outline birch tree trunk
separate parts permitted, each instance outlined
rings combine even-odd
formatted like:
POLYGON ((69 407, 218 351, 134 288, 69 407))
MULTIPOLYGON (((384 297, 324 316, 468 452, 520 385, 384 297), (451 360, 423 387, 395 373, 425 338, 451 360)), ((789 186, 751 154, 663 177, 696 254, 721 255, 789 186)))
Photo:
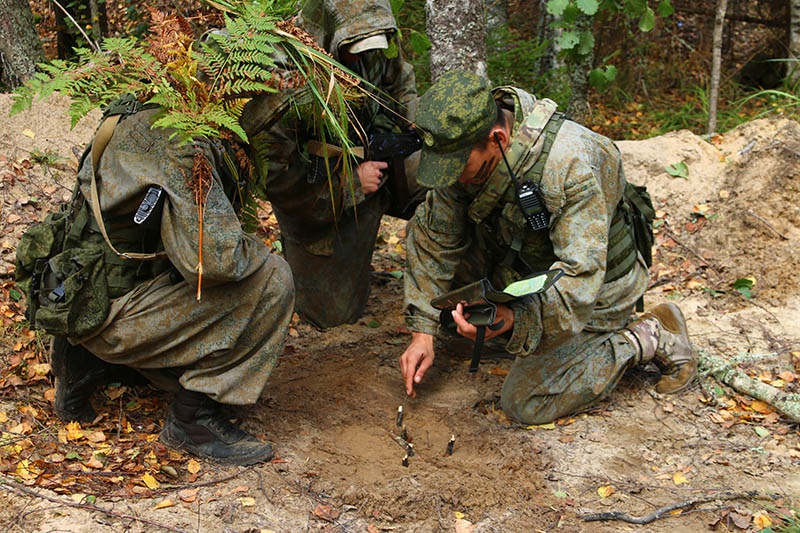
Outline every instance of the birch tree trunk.
POLYGON ((710 135, 716 131, 717 125, 717 113, 719 90, 721 64, 722 46, 724 29, 725 15, 727 8, 727 0, 718 0, 714 26, 713 41, 712 63, 709 98, 709 111, 707 129, 707 133, 710 135))
MULTIPOLYGON (((591 52, 578 58, 569 60, 569 75, 570 97, 566 112, 570 119, 584 125, 589 115, 588 90, 589 92, 589 74, 593 66, 594 58, 594 49, 591 52)), ((592 17, 582 16, 578 20, 576 29, 580 31, 584 31, 591 28, 593 22, 592 17)))
POLYGON ((486 49, 486 24, 484 16, 485 0, 426 0, 426 21, 427 33, 432 45, 430 56, 431 82, 433 83, 446 71, 460 69, 473 72, 482 76, 487 76, 486 49))
POLYGON ((0 0, 0 90, 9 91, 20 85, 34 74, 37 63, 44 61, 44 54, 42 45, 37 34, 32 12, 28 0, 0 0))
POLYGON ((790 7, 790 58, 792 61, 788 66, 787 73, 792 86, 800 81, 800 0, 791 0, 790 7))

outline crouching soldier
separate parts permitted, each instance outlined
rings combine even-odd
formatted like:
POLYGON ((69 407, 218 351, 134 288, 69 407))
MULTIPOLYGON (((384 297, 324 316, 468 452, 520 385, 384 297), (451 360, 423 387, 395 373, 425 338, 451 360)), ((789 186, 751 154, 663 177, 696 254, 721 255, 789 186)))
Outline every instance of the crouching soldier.
POLYGON ((29 316, 36 326, 54 334, 51 363, 55 375, 56 415, 65 420, 91 421, 95 414, 88 399, 97 384, 122 368, 131 368, 159 383, 171 384, 175 392, 160 437, 164 444, 206 458, 234 464, 249 464, 271 460, 273 448, 231 423, 221 406, 254 404, 258 399, 282 349, 295 298, 290 268, 280 257, 271 254, 263 242, 244 231, 237 216, 239 181, 248 178, 247 169, 232 170, 231 161, 241 161, 227 142, 201 139, 184 145, 170 138, 171 130, 151 127, 158 109, 143 107, 132 97, 112 105, 81 163, 71 205, 25 235, 18 246, 18 274, 30 273, 29 316), (209 183, 192 186, 193 168, 198 157, 206 159, 209 183), (197 197, 203 200, 202 222, 197 197))
MULTIPOLYGON (((412 219, 408 229, 405 286, 405 318, 413 338, 399 360, 407 393, 411 396, 434 361, 434 336, 439 330, 440 315, 430 301, 485 277, 498 289, 543 270, 560 270, 564 274, 547 290, 497 306, 493 322, 480 333, 516 358, 503 385, 501 403, 506 414, 526 424, 546 423, 589 406, 612 391, 627 368, 653 362, 663 373, 657 387, 660 392, 676 392, 687 386, 695 375, 697 361, 681 310, 673 304, 659 305, 632 321, 633 310, 647 288, 652 234, 647 222, 653 215, 648 196, 625 180, 619 153, 612 141, 560 116, 551 100, 539 100, 516 87, 491 88, 482 77, 456 70, 445 73, 420 99, 416 124, 424 139, 418 174, 419 184, 433 189, 412 219)), ((456 303, 451 322, 459 335, 475 341, 479 332, 461 303, 456 303)))

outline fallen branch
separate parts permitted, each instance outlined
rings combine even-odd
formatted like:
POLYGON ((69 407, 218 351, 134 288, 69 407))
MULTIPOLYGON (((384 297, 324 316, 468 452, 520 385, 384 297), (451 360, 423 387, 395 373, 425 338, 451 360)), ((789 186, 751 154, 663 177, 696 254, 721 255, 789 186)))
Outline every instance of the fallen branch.
POLYGON ((583 521, 603 521, 618 520, 634 524, 648 524, 664 517, 669 513, 674 511, 688 508, 698 504, 724 500, 751 499, 760 497, 765 498, 776 499, 778 495, 770 495, 760 496, 757 491, 748 491, 744 492, 726 492, 699 496, 694 498, 664 506, 647 515, 640 517, 635 517, 623 512, 606 512, 582 515, 583 521))
POLYGON ((45 495, 22 485, 0 477, 0 488, 9 492, 13 492, 19 495, 26 495, 42 499, 57 504, 79 509, 101 513, 122 520, 127 520, 136 521, 158 529, 179 533, 185 533, 185 530, 177 529, 170 526, 153 521, 140 517, 132 515, 120 513, 94 505, 85 503, 77 503, 45 495))
POLYGON ((752 210, 747 210, 746 213, 759 221, 763 224, 770 230, 783 240, 788 240, 790 238, 780 232, 770 223, 767 220, 753 212, 752 210))
POLYGON ((730 362, 720 357, 711 355, 701 350, 699 357, 699 364, 701 372, 705 375, 709 375, 740 392, 767 403, 794 422, 800 423, 800 394, 790 394, 749 376, 737 368, 730 362))

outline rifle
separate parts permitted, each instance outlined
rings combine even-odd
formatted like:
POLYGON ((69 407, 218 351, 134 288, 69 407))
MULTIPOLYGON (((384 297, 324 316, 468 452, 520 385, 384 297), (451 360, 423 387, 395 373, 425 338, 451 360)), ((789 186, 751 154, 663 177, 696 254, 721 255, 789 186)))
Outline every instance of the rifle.
POLYGON ((413 129, 406 132, 398 133, 371 133, 365 156, 368 160, 389 162, 387 170, 387 185, 392 195, 392 204, 387 212, 391 216, 409 220, 419 202, 418 197, 411 197, 409 190, 405 168, 405 159, 412 154, 422 148, 423 142, 421 136, 413 129))

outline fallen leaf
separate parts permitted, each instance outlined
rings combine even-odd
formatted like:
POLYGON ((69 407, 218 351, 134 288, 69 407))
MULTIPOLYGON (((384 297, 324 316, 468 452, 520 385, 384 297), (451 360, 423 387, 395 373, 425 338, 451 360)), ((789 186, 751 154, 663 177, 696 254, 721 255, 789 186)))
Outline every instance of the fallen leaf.
POLYGON ((537 429, 552 430, 554 430, 556 427, 555 423, 547 423, 549 424, 534 425, 530 425, 525 428, 531 430, 537 429))
POLYGON ((475 525, 468 521, 460 518, 455 520, 455 533, 472 533, 475 529, 475 525))
POLYGON ((84 463, 84 465, 90 468, 95 469, 102 469, 104 466, 102 462, 95 456, 93 455, 89 460, 84 463))
POLYGON ((454 511, 454 515, 456 519, 463 519, 465 518, 465 514, 461 512, 457 511, 454 511))
POLYGON ((176 504, 172 500, 168 499, 165 499, 155 505, 154 509, 159 510, 157 509, 162 509, 172 507, 176 504))
POLYGON ((753 518, 753 523, 758 529, 763 530, 772 526, 772 521, 769 516, 765 513, 762 512, 757 514, 753 518))
POLYGON ((614 486, 610 485, 606 485, 598 488, 597 491, 598 495, 602 498, 606 498, 615 492, 614 486))
POLYGON ((183 502, 188 503, 193 503, 197 498, 197 494, 200 489, 196 488, 194 489, 184 489, 178 492, 178 496, 183 502))
POLYGON ((318 503, 313 512, 314 515, 326 521, 331 522, 335 521, 339 517, 339 512, 329 505, 320 503, 318 503))
POLYGON ((73 441, 83 439, 84 435, 79 422, 69 422, 66 427, 66 439, 69 441, 73 441))
POLYGON ((142 477, 142 481, 148 489, 155 490, 160 487, 160 483, 149 473, 145 473, 142 477))
POLYGON ((27 128, 22 131, 22 134, 32 139, 33 139, 37 136, 36 135, 31 129, 27 129, 27 128))
POLYGON ((254 507, 256 504, 255 498, 251 497, 241 497, 236 499, 236 501, 240 503, 243 507, 254 507))
POLYGON ((201 469, 201 464, 197 461, 194 459, 190 459, 187 464, 187 469, 189 473, 193 474, 197 474, 201 469))
POLYGON ((96 431, 87 435, 86 437, 89 442, 96 443, 102 442, 106 441, 106 437, 104 433, 101 431, 96 431))
POLYGON ((677 472, 672 476, 673 482, 676 486, 677 485, 683 484, 688 482, 687 478, 681 472, 677 472))

